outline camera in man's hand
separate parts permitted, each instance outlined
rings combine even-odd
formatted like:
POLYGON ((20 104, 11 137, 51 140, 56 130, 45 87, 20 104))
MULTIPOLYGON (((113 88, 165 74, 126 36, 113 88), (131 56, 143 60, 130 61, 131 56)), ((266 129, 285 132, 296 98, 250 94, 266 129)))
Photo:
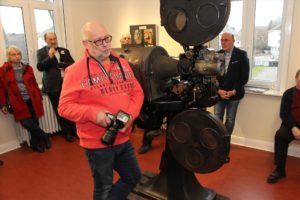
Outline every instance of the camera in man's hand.
POLYGON ((101 142, 107 145, 112 145, 119 130, 123 128, 129 120, 130 119, 130 115, 122 111, 119 111, 116 116, 113 115, 109 113, 105 114, 110 118, 111 122, 104 134, 102 138, 101 137, 101 142))
POLYGON ((11 114, 13 114, 13 109, 11 105, 12 104, 7 104, 6 108, 7 106, 7 111, 11 114))

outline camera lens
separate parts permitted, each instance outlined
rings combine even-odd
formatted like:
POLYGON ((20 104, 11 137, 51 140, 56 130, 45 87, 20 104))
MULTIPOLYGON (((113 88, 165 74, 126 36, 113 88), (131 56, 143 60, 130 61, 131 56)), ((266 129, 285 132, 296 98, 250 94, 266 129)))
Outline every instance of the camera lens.
POLYGON ((107 145, 112 145, 114 142, 116 135, 118 131, 118 129, 115 129, 114 126, 110 126, 106 131, 102 138, 101 137, 101 142, 107 145))
POLYGON ((111 119, 111 123, 109 126, 101 139, 101 142, 104 144, 108 145, 112 145, 114 142, 119 129, 123 128, 128 121, 130 116, 126 113, 121 111, 119 111, 116 117, 113 115, 109 113, 105 114, 111 119))

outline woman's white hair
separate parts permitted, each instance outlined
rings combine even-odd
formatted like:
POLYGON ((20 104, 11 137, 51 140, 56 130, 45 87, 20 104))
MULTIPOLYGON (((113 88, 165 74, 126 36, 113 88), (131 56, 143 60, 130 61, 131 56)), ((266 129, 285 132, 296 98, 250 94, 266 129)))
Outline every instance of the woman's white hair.
POLYGON ((16 46, 12 45, 10 46, 6 49, 7 62, 8 61, 10 61, 10 54, 13 50, 16 51, 22 55, 22 51, 20 50, 21 49, 16 46))

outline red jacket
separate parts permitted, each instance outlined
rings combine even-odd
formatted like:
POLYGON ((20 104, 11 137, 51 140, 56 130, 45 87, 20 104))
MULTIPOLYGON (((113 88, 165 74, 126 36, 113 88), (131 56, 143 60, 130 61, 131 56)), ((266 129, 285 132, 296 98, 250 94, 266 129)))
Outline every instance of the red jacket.
MULTIPOLYGON (((9 101, 13 109, 13 114, 16 121, 22 120, 31 117, 30 111, 29 110, 20 93, 16 80, 13 68, 11 62, 6 62, 0 69, 0 103, 1 107, 5 104, 6 100, 5 89, 7 89, 9 101)), ((37 83, 31 66, 27 65, 24 69, 23 76, 23 80, 28 92, 33 105, 36 117, 41 117, 44 113, 42 101, 42 95, 37 83)))

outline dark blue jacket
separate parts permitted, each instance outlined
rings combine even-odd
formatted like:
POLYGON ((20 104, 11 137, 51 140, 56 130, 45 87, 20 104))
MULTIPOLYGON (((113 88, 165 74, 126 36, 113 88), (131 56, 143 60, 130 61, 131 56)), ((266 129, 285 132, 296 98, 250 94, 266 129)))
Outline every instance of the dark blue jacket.
MULTIPOLYGON (((232 53, 227 72, 224 76, 220 76, 217 78, 219 82, 219 89, 225 90, 228 91, 235 89, 236 90, 236 94, 234 96, 230 97, 230 100, 238 100, 243 98, 245 93, 244 85, 248 82, 249 76, 249 69, 250 71, 249 63, 249 59, 248 59, 246 51, 244 51, 238 48, 234 47, 232 53)), ((224 52, 224 50, 220 50, 219 52, 224 52)))
POLYGON ((69 50, 66 49, 61 47, 58 47, 57 52, 58 50, 60 56, 60 60, 56 60, 58 59, 56 57, 50 58, 48 54, 48 46, 45 46, 37 51, 37 66, 38 70, 43 72, 43 86, 42 91, 46 93, 55 92, 57 92, 61 90, 62 83, 62 79, 61 75, 60 68, 65 68, 74 63, 74 61, 71 55, 70 54, 69 50))

